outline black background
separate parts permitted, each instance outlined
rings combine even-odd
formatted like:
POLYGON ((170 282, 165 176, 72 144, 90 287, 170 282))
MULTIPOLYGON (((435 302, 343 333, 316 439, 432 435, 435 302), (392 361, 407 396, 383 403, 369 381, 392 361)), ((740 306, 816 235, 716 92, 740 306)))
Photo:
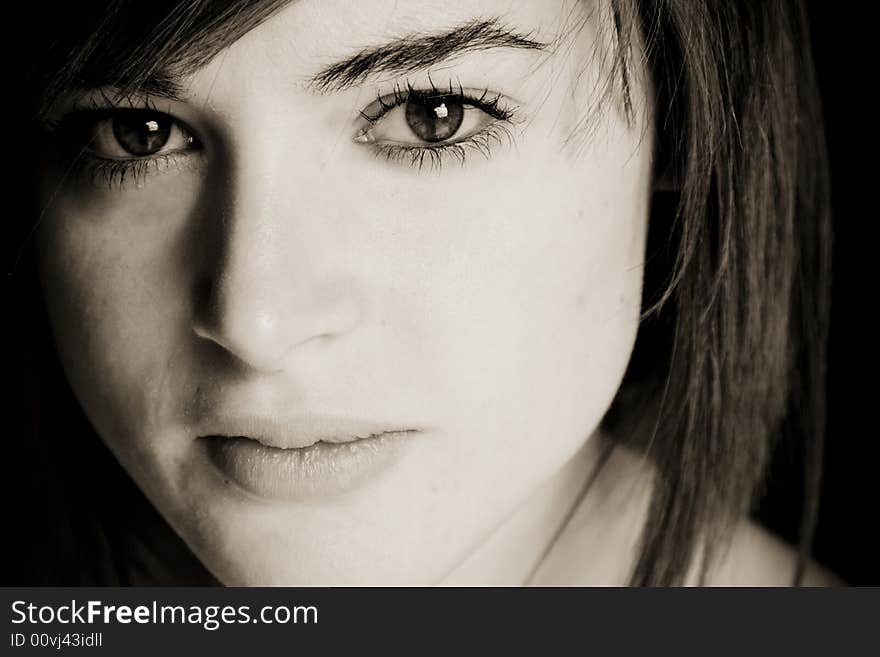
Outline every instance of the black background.
MULTIPOLYGON (((877 112, 874 91, 876 52, 868 53, 878 36, 865 33, 875 22, 866 14, 870 3, 847 5, 818 0, 809 3, 814 55, 822 94, 832 174, 832 199, 835 229, 831 328, 828 370, 828 427, 825 451, 825 476, 814 550, 815 558, 852 585, 880 585, 878 523, 877 464, 880 460, 876 430, 869 415, 875 407, 876 371, 873 365, 877 338, 873 317, 875 272, 867 269, 879 259, 866 251, 876 245, 874 237, 877 211, 873 203, 875 192, 877 112)), ((776 473, 758 517, 788 539, 793 539, 800 484, 789 453, 777 454, 776 473)))
POLYGON ((832 198, 835 215, 834 275, 831 333, 829 352, 829 419, 826 452, 826 478, 815 551, 818 559, 828 562, 843 578, 854 584, 880 585, 878 522, 877 465, 880 459, 877 435, 870 412, 877 407, 875 358, 877 334, 872 320, 876 272, 867 268, 877 262, 877 254, 868 255, 867 248, 875 246, 877 212, 872 199, 876 193, 876 138, 877 120, 876 105, 869 104, 877 71, 867 71, 876 64, 876 52, 869 53, 878 36, 865 33, 876 25, 866 9, 873 4, 844 5, 819 0, 811 3, 815 53, 825 108, 827 133, 832 169, 832 198))

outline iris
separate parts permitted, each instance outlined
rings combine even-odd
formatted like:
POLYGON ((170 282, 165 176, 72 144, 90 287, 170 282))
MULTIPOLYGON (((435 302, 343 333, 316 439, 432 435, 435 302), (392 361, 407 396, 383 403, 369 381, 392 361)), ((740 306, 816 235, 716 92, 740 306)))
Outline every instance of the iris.
POLYGON ((452 96, 422 95, 414 94, 406 104, 405 114, 407 125, 418 138, 426 142, 439 142, 447 140, 454 136, 462 124, 464 115, 464 108, 461 101, 452 96))
POLYGON ((170 116, 156 112, 148 111, 129 111, 120 113, 113 117, 112 124, 113 134, 120 147, 128 153, 135 156, 146 156, 153 155, 165 146, 169 139, 173 123, 170 116))

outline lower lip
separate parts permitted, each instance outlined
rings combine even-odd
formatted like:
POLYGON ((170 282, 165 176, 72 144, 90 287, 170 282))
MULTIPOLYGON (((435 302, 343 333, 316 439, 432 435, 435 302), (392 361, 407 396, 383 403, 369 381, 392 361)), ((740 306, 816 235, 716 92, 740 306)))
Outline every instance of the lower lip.
POLYGON ((290 500, 341 494, 378 475, 389 467, 399 458, 403 445, 416 431, 388 433, 344 443, 319 442, 306 448, 281 449, 267 446, 249 438, 216 436, 205 437, 209 457, 227 482, 232 480, 245 490, 262 498, 290 500))

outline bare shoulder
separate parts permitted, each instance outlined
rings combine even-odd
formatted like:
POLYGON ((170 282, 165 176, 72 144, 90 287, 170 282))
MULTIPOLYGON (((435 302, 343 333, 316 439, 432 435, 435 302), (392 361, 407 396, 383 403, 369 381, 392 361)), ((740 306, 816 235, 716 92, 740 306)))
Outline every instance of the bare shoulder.
MULTIPOLYGON (((757 522, 744 517, 737 524, 727 545, 720 548, 713 566, 707 574, 706 584, 710 586, 754 586, 787 587, 794 585, 798 562, 798 553, 794 547, 757 522)), ((644 459, 627 450, 619 450, 616 456, 618 463, 617 474, 626 473, 622 478, 631 481, 650 481, 651 469, 644 459)), ((815 587, 833 587, 846 585, 838 576, 811 559, 806 565, 800 586, 815 587)), ((640 494, 635 496, 635 500, 642 499, 634 507, 639 522, 644 522, 647 511, 647 501, 650 495, 649 490, 642 488, 640 494)), ((695 559, 691 573, 685 580, 690 583, 698 582, 699 559, 695 559)))
MULTIPOLYGON (((651 483, 655 474, 652 464, 641 455, 619 445, 612 452, 603 468, 534 578, 532 583, 549 586, 624 586, 629 580, 633 564, 638 559, 641 531, 647 518, 652 490, 651 483)), ((788 587, 794 584, 798 561, 795 549, 756 522, 744 519, 737 524, 727 545, 720 548, 705 582, 710 586, 755 586, 788 587)), ((816 562, 809 562, 801 583, 805 586, 842 586, 843 582, 816 562)), ((695 586, 699 581, 700 558, 695 558, 684 583, 695 586)))
MULTIPOLYGON (((789 586, 793 585, 797 563, 797 554, 794 548, 754 521, 742 520, 735 529, 730 543, 718 556, 716 564, 709 570, 707 583, 712 586, 789 586)), ((842 586, 844 583, 832 573, 812 560, 807 566, 802 582, 803 586, 823 587, 832 586, 842 586)))

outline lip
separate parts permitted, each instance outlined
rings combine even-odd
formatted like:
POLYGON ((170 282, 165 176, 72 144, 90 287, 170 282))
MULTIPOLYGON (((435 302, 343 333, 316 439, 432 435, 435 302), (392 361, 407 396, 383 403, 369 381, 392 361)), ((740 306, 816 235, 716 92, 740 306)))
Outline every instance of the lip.
POLYGON ((373 437, 386 433, 414 430, 414 427, 387 422, 381 422, 330 415, 302 414, 284 419, 258 416, 228 416, 202 422, 198 425, 196 433, 201 436, 247 437, 269 447, 284 449, 306 448, 319 442, 339 444, 373 437))
POLYGON ((228 417, 202 423, 198 427, 199 442, 203 443, 209 459, 226 483, 233 481, 241 488, 262 498, 275 499, 296 499, 327 496, 344 492, 378 475, 398 459, 404 446, 419 429, 387 423, 341 417, 308 414, 282 420, 255 416, 228 417))

